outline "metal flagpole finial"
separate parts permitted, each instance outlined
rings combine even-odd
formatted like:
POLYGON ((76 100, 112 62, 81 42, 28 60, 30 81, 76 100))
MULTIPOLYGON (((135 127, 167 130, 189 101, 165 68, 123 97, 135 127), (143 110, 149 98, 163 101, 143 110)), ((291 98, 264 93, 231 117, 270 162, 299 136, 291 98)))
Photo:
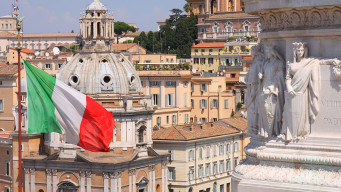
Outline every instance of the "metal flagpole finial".
POLYGON ((21 42, 20 44, 21 38, 22 40, 21 34, 20 32, 22 27, 22 23, 24 19, 24 17, 19 18, 18 16, 17 21, 17 29, 18 33, 17 37, 16 37, 18 41, 18 45, 17 49, 19 52, 22 48, 21 47, 21 42))

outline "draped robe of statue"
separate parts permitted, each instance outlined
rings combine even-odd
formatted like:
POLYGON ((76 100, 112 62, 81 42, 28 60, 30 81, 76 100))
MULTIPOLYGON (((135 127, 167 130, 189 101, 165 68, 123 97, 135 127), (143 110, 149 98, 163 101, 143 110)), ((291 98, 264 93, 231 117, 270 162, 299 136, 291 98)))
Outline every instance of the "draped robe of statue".
POLYGON ((260 52, 258 54, 249 69, 246 78, 247 88, 247 92, 246 105, 247 109, 248 129, 248 133, 253 135, 257 135, 258 131, 258 120, 257 101, 257 97, 259 86, 259 82, 258 73, 260 72, 261 66, 263 62, 263 58, 260 52))
POLYGON ((266 138, 279 135, 281 133, 282 121, 282 115, 284 103, 284 60, 274 57, 264 62, 262 69, 263 78, 260 84, 259 92, 257 97, 258 103, 259 123, 258 134, 262 137, 266 138))
POLYGON ((320 60, 312 58, 305 58, 299 62, 290 64, 287 68, 287 79, 291 77, 291 85, 297 96, 291 96, 286 91, 285 100, 284 115, 282 131, 286 141, 296 140, 305 137, 310 134, 311 128, 310 130, 311 123, 313 123, 319 111, 319 107, 318 102, 320 90, 321 77, 320 68, 320 60))

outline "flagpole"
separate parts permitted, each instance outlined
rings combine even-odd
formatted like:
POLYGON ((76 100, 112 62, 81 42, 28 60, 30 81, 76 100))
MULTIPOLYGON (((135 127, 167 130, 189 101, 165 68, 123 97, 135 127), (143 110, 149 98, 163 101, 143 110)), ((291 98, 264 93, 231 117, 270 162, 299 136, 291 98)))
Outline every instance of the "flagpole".
POLYGON ((22 23, 22 19, 17 18, 17 28, 18 34, 17 38, 18 42, 18 45, 16 49, 18 53, 18 153, 19 151, 18 157, 19 155, 18 161, 19 161, 18 180, 19 184, 18 185, 19 190, 17 191, 22 192, 22 152, 21 129, 21 61, 20 54, 22 49, 21 46, 20 42, 21 38, 20 33, 22 23))

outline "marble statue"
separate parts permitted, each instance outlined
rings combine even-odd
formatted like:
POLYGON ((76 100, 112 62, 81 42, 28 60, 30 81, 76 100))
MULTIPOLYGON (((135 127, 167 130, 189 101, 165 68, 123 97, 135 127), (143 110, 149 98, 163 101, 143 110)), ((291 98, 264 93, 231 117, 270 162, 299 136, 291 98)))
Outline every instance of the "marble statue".
POLYGON ((274 136, 278 136, 281 132, 282 122, 282 115, 284 103, 284 73, 285 63, 283 59, 275 49, 273 45, 268 44, 264 46, 264 62, 262 66, 258 75, 260 81, 260 85, 259 90, 257 95, 259 119, 258 128, 258 135, 264 138, 269 138, 274 136))
POLYGON ((311 124, 314 122, 319 111, 319 103, 318 105, 321 83, 321 78, 320 65, 323 64, 327 65, 337 63, 338 59, 331 59, 323 60, 316 58, 309 58, 307 44, 301 42, 297 43, 293 43, 294 49, 294 56, 293 63, 288 62, 286 73, 286 84, 287 90, 285 93, 285 104, 284 108, 282 134, 278 138, 288 141, 297 141, 301 139, 305 139, 311 132, 311 124))
POLYGON ((257 100, 257 96, 259 88, 259 84, 260 80, 259 81, 258 75, 263 64, 264 60, 264 55, 262 49, 262 45, 261 43, 251 48, 251 54, 253 59, 254 57, 254 60, 248 71, 248 73, 246 77, 247 91, 246 105, 247 107, 248 129, 248 134, 253 135, 257 135, 258 133, 258 121, 257 100))

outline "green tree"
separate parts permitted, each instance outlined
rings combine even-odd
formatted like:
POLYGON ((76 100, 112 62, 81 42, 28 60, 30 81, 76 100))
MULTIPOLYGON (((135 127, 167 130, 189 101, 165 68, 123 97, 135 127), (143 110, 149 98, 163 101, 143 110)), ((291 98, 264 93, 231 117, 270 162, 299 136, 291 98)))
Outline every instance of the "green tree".
POLYGON ((190 3, 186 3, 183 8, 186 13, 190 12, 191 8, 190 3))
POLYGON ((127 40, 123 42, 123 44, 132 43, 133 43, 133 40, 127 40))
POLYGON ((118 21, 114 23, 114 31, 117 36, 117 44, 119 43, 119 39, 123 37, 129 32, 136 32, 136 28, 127 24, 128 23, 118 21))

